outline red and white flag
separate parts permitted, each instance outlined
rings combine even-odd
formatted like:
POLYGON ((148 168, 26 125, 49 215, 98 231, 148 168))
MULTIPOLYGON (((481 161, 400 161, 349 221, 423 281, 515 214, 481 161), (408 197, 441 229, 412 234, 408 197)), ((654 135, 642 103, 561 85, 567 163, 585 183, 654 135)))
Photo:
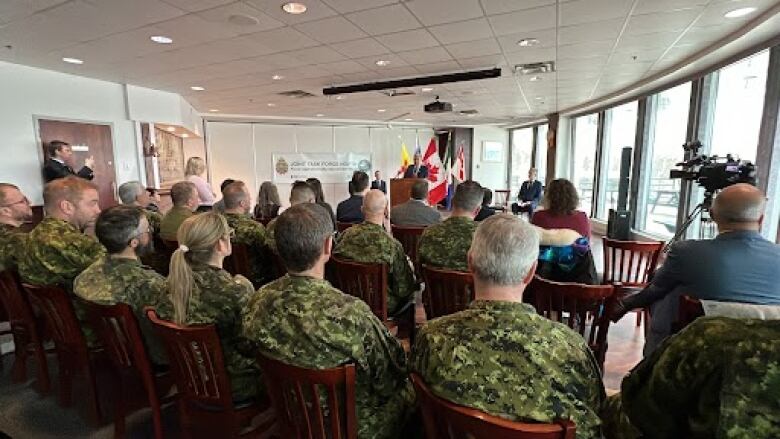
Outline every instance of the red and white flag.
POLYGON ((438 149, 435 138, 432 137, 423 155, 423 163, 428 169, 428 179, 430 183, 428 199, 430 205, 435 206, 446 197, 447 193, 448 176, 446 171, 439 156, 438 149))
POLYGON ((465 155, 463 145, 460 145, 457 151, 456 160, 454 165, 453 176, 459 183, 466 181, 465 162, 465 155))

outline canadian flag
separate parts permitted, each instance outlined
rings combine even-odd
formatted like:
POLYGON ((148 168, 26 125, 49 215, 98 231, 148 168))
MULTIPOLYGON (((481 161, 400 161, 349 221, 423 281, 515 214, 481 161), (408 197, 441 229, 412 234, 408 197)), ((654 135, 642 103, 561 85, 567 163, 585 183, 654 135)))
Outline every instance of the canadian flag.
POLYGON ((458 182, 462 182, 466 179, 465 174, 465 155, 462 143, 458 148, 454 167, 453 176, 458 182))
POLYGON ((428 199, 430 205, 435 206, 446 197, 447 193, 448 176, 446 171, 439 156, 435 138, 431 138, 423 157, 423 163, 428 169, 428 179, 431 183, 430 184, 428 199))

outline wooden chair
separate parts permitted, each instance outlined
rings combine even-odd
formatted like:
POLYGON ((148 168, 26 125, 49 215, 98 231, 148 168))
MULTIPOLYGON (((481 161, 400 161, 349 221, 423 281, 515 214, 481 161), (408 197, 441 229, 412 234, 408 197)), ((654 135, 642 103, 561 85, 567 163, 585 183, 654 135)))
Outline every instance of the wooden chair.
POLYGON ((388 269, 386 264, 378 263, 374 264, 360 263, 331 256, 330 261, 333 268, 334 286, 345 293, 359 298, 368 304, 373 313, 383 322, 390 327, 394 326, 388 320, 387 300, 388 288, 388 269))
POLYGON ((340 233, 344 231, 350 227, 356 224, 357 223, 350 223, 337 221, 337 231, 340 233))
POLYGON ((534 306, 539 314, 549 319, 565 324, 582 335, 595 355, 603 374, 603 367, 608 344, 609 316, 617 298, 615 292, 619 285, 587 285, 583 284, 555 282, 535 276, 528 289, 532 292, 534 306), (590 314, 594 319, 588 324, 590 314))
MULTIPOLYGON (((650 276, 655 271, 664 243, 662 242, 619 241, 603 237, 604 271, 603 284, 621 283, 625 287, 635 287, 644 288, 648 284, 650 276)), ((643 314, 645 317, 645 327, 649 327, 650 313, 646 309, 637 311, 637 327, 641 325, 643 314)))
POLYGON ((106 350, 118 379, 118 391, 115 397, 116 407, 114 437, 125 437, 126 404, 127 390, 136 385, 138 377, 142 381, 152 413, 154 437, 159 439, 163 437, 161 410, 161 404, 170 402, 173 398, 159 399, 158 390, 169 391, 172 383, 168 373, 154 373, 135 314, 128 304, 103 305, 78 298, 80 304, 85 310, 89 320, 106 350))
POLYGON ((159 318, 153 309, 146 308, 145 313, 165 346, 171 365, 171 373, 179 393, 178 405, 183 438, 191 438, 194 432, 203 433, 209 432, 216 437, 237 437, 257 433, 268 425, 249 426, 252 420, 266 408, 251 401, 236 405, 233 400, 229 378, 224 362, 222 348, 214 325, 191 326, 185 327, 159 318))
POLYGON ((461 439, 466 437, 476 439, 575 439, 576 429, 574 423, 569 420, 562 420, 554 424, 532 423, 515 422, 474 409, 455 404, 438 397, 432 393, 418 374, 412 372, 411 376, 420 404, 427 437, 439 439, 461 439))
POLYGON ((66 408, 72 404, 72 386, 73 376, 79 373, 83 373, 87 381, 89 393, 88 398, 93 422, 98 425, 102 422, 102 418, 97 385, 97 368, 105 353, 102 347, 89 347, 81 328, 81 323, 78 321, 70 295, 59 286, 38 286, 23 284, 33 305, 37 306, 41 313, 54 342, 58 363, 59 389, 59 403, 66 408))
POLYGON ((291 439, 316 438, 357 439, 357 423, 355 393, 356 381, 355 365, 349 364, 330 369, 306 369, 283 363, 259 354, 258 359, 281 429, 282 437, 291 439), (328 406, 322 406, 324 401, 328 406))
POLYGON ((510 190, 504 189, 502 190, 495 190, 494 194, 496 202, 495 202, 493 207, 504 212, 508 211, 509 205, 509 201, 511 196, 510 194, 510 190))
POLYGON ((418 255, 419 244, 422 233, 425 231, 426 227, 410 226, 405 226, 391 225, 391 234, 402 244, 405 253, 413 263, 418 274, 420 271, 418 255))
POLYGON ((223 264, 226 271, 233 275, 239 274, 245 276, 243 277, 251 278, 250 273, 250 266, 249 262, 248 249, 247 245, 233 242, 231 244, 232 248, 232 252, 230 256, 226 257, 223 264))
POLYGON ((15 382, 22 382, 27 380, 27 361, 29 356, 35 357, 38 368, 37 374, 38 388, 41 393, 48 393, 50 389, 50 381, 46 353, 43 345, 44 334, 41 327, 34 317, 34 313, 27 296, 23 290, 18 275, 15 271, 8 270, 0 272, 0 301, 7 312, 10 329, 14 342, 14 363, 12 367, 12 377, 15 382))
POLYGON ((676 322, 673 324, 672 333, 677 333, 698 318, 705 315, 702 303, 699 299, 686 295, 681 295, 679 298, 678 313, 676 322))
POLYGON ((466 308, 474 299, 475 294, 473 277, 471 273, 434 268, 423 264, 422 273, 425 284, 425 288, 423 292, 423 303, 428 320, 460 311, 466 308))

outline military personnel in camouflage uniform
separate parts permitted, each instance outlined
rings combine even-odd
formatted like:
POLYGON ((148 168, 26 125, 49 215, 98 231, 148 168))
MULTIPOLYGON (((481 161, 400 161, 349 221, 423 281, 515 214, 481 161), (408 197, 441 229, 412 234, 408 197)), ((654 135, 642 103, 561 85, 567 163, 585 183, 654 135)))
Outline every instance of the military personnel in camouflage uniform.
POLYGON ((457 185, 453 200, 453 210, 451 216, 441 223, 427 227, 421 237, 418 251, 418 255, 421 264, 429 265, 433 267, 459 271, 468 271, 467 254, 474 232, 478 225, 474 220, 481 206, 484 190, 477 182, 469 180, 457 185))
POLYGON ((171 189, 171 195, 173 206, 166 214, 161 221, 159 232, 159 236, 163 239, 169 241, 176 241, 178 228, 184 220, 192 216, 199 206, 200 201, 197 189, 193 183, 186 181, 182 181, 173 185, 171 189))
POLYGON ((105 253, 105 249, 96 239, 83 233, 84 229, 93 224, 100 212, 97 188, 90 182, 75 176, 69 176, 46 184, 43 195, 46 218, 34 228, 28 237, 27 246, 18 263, 19 273, 23 281, 36 285, 60 285, 71 291, 74 278, 105 253))
POLYGON ((242 312, 245 337, 254 343, 265 354, 280 361, 302 367, 320 369, 351 363, 356 365, 356 402, 359 438, 397 438, 412 408, 413 391, 408 380, 406 358, 400 343, 394 339, 365 303, 358 299, 340 292, 323 279, 325 264, 329 257, 332 241, 332 223, 328 213, 321 205, 305 203, 291 207, 278 218, 276 231, 280 254, 290 274, 266 285, 249 297, 242 312))
MULTIPOLYGON (((311 187, 305 181, 296 181, 291 188, 290 201, 290 205, 293 206, 303 203, 315 203, 315 194, 311 187)), ((269 222, 266 228, 266 246, 274 253, 278 253, 274 236, 274 231, 276 219, 275 218, 269 222)))
POLYGON ((27 234, 22 232, 20 226, 32 220, 32 212, 29 201, 14 184, 0 183, 0 271, 16 266, 17 257, 25 249, 27 234))
POLYGON ((221 268, 224 258, 231 253, 230 230, 224 217, 217 212, 207 212, 188 218, 182 223, 177 236, 180 247, 173 253, 168 280, 168 300, 163 300, 157 309, 160 317, 185 325, 214 324, 220 339, 225 363, 230 378, 233 400, 240 401, 255 397, 261 387, 261 378, 253 353, 247 349, 241 335, 241 302, 246 294, 254 292, 252 284, 243 276, 232 276, 221 268))
POLYGON ((699 319, 665 342, 631 371, 623 380, 621 393, 610 397, 604 412, 604 430, 606 438, 724 438, 735 439, 780 438, 780 320, 745 320, 720 317, 699 319))
POLYGON ((475 280, 476 300, 464 311, 432 320, 418 333, 412 356, 412 366, 436 395, 452 402, 512 420, 551 423, 562 418, 575 421, 578 439, 600 437, 598 412, 605 397, 600 371, 594 356, 581 336, 564 325, 539 316, 530 305, 522 303, 523 290, 533 277, 539 246, 538 233, 523 220, 508 214, 498 214, 487 218, 477 229, 468 257, 475 280))
POLYGON ((116 206, 102 212, 97 221, 95 229, 98 240, 108 250, 108 255, 101 258, 86 269, 74 281, 74 293, 85 299, 104 304, 126 303, 133 308, 144 336, 151 359, 155 364, 166 364, 167 360, 158 339, 152 332, 148 320, 143 314, 143 307, 148 306, 156 306, 166 295, 165 278, 141 264, 139 257, 153 250, 152 231, 142 208, 133 206, 116 206))
POLYGON ((383 224, 386 215, 387 199, 383 193, 376 189, 371 189, 364 198, 362 210, 365 218, 364 223, 350 227, 340 236, 333 252, 334 256, 363 263, 385 263, 388 267, 388 294, 387 305, 389 314, 394 315, 412 300, 416 285, 413 272, 401 243, 385 231, 383 224))
POLYGON ((272 279, 274 274, 269 252, 265 244, 266 231, 264 226, 249 215, 251 208, 251 196, 244 182, 236 181, 226 186, 223 191, 224 215, 229 225, 234 231, 235 235, 231 242, 246 245, 249 262, 249 278, 255 286, 259 287, 272 279))
POLYGON ((162 219, 162 215, 149 207, 153 205, 150 196, 145 187, 139 181, 130 181, 119 186, 118 190, 118 194, 123 204, 141 207, 155 236, 159 234, 162 219))

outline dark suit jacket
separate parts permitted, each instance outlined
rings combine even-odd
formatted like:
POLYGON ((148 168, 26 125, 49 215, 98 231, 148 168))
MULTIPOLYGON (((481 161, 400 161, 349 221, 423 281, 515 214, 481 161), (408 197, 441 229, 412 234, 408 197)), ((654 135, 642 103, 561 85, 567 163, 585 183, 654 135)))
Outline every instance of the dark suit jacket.
POLYGON ((85 166, 80 169, 78 173, 75 173, 73 169, 69 166, 59 162, 50 158, 45 161, 43 171, 45 183, 71 175, 76 175, 87 180, 91 180, 95 177, 91 168, 85 166))
POLYGON ((427 166, 421 164, 418 169, 416 176, 414 170, 414 165, 412 164, 405 169, 404 178, 428 178, 428 170, 427 166))
POLYGON ((536 180, 530 185, 528 181, 524 181, 518 194, 518 200, 521 202, 530 202, 534 211, 539 203, 541 199, 542 195, 542 185, 540 181, 536 180))
POLYGON ((387 193, 386 186, 386 182, 383 180, 373 180, 371 184, 371 189, 376 189, 380 190, 384 193, 386 194, 387 193))
POLYGON ((409 201, 392 207, 390 213, 390 220, 392 224, 402 226, 425 226, 441 222, 441 216, 437 210, 427 205, 422 201, 410 199, 409 201))
POLYGON ((361 209, 363 201, 363 196, 353 195, 351 197, 339 203, 337 207, 336 218, 338 222, 353 223, 360 223, 364 221, 364 217, 361 209))

